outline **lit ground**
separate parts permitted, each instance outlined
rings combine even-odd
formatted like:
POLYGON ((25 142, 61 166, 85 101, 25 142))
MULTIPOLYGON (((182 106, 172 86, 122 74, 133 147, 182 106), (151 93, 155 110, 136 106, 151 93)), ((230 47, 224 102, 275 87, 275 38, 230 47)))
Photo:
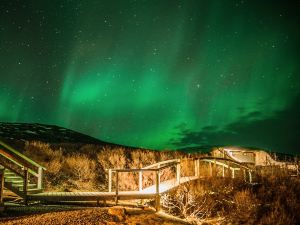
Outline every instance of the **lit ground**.
POLYGON ((76 206, 45 206, 37 205, 28 207, 20 206, 9 206, 0 218, 0 224, 12 225, 16 224, 28 225, 37 224, 41 225, 58 224, 72 224, 76 225, 83 224, 126 224, 147 225, 155 224, 166 225, 168 224, 183 225, 188 223, 162 214, 155 213, 153 210, 147 209, 121 208, 119 207, 114 211, 108 208, 98 207, 92 207, 84 208, 76 206))

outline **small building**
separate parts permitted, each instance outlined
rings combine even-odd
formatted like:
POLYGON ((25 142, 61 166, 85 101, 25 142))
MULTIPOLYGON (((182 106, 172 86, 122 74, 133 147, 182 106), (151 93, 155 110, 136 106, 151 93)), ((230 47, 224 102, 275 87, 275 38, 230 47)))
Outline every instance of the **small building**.
POLYGON ((260 149, 254 149, 250 148, 240 147, 224 146, 226 147, 218 147, 214 148, 211 152, 211 155, 215 157, 229 158, 235 161, 240 163, 251 164, 255 166, 272 166, 287 167, 288 169, 295 170, 297 166, 293 163, 285 161, 279 161, 273 156, 264 150, 260 149))

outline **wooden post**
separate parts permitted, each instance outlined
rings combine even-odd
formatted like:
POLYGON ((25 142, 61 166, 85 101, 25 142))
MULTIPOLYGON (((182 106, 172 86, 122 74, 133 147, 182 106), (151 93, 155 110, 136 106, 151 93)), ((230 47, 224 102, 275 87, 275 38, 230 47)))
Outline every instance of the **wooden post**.
POLYGON ((271 174, 273 177, 274 171, 273 170, 274 168, 272 163, 271 166, 271 174))
POLYGON ((252 183, 252 175, 251 170, 247 171, 249 172, 249 182, 252 183))
POLYGON ((158 169, 156 172, 156 207, 155 207, 157 212, 160 211, 160 196, 159 192, 160 178, 160 172, 158 169))
POLYGON ((217 176, 217 170, 216 159, 214 159, 213 172, 213 174, 216 178, 217 176))
POLYGON ((179 186, 180 182, 180 160, 176 165, 176 182, 179 186))
POLYGON ((119 173, 120 172, 116 171, 116 189, 115 196, 116 194, 115 199, 115 203, 117 206, 118 202, 118 198, 119 186, 119 173))
POLYGON ((27 198, 28 186, 28 178, 29 180, 28 168, 25 167, 24 170, 24 175, 23 186, 23 190, 25 197, 25 203, 27 206, 28 202, 27 198))
POLYGON ((23 187, 23 191, 25 195, 27 195, 28 187, 28 177, 29 179, 28 174, 29 176, 28 172, 28 168, 24 168, 24 176, 23 187))
POLYGON ((200 163, 199 159, 195 159, 194 162, 195 177, 200 177, 200 163))
POLYGON ((198 178, 200 178, 200 159, 198 157, 197 161, 198 169, 198 178))
POLYGON ((109 169, 108 172, 108 191, 111 192, 112 192, 112 169, 109 169))
POLYGON ((44 168, 40 167, 38 169, 38 182, 37 187, 38 189, 42 189, 43 187, 43 169, 44 168))
POLYGON ((210 173, 210 177, 214 176, 213 175, 212 164, 213 163, 209 162, 210 173))
POLYGON ((233 168, 231 169, 232 173, 232 178, 235 178, 235 169, 233 168))
POLYGON ((2 206, 3 202, 3 197, 4 183, 4 169, 0 169, 0 207, 2 206))
POLYGON ((193 162, 194 160, 194 176, 198 176, 198 169, 197 164, 197 160, 194 159, 193 162))
POLYGON ((230 177, 230 163, 231 162, 227 161, 227 175, 225 176, 230 177))
POLYGON ((139 191, 141 192, 143 188, 142 178, 143 174, 142 176, 142 171, 139 171, 139 191))

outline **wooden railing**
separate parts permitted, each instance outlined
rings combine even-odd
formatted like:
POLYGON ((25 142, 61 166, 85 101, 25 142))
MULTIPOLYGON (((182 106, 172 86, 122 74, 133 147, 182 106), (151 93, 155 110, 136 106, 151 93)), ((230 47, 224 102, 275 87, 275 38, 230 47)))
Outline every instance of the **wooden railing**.
POLYGON ((20 176, 24 178, 24 182, 23 191, 25 195, 26 195, 28 188, 28 180, 29 176, 34 176, 37 180, 37 188, 42 190, 43 186, 43 171, 47 169, 16 150, 2 141, 0 139, 0 155, 2 158, 1 163, 5 167, 11 170, 20 176))
POLYGON ((143 172, 155 172, 155 193, 156 205, 156 209, 158 212, 160 205, 160 176, 161 176, 160 172, 165 169, 168 168, 175 166, 176 170, 176 183, 179 184, 180 180, 180 159, 173 159, 175 160, 170 160, 159 162, 143 168, 137 169, 109 169, 108 172, 108 191, 112 193, 112 173, 116 173, 115 197, 115 203, 118 204, 119 184, 119 173, 138 172, 139 174, 138 185, 140 194, 143 190, 143 187, 142 182, 143 172))
POLYGON ((155 189, 156 209, 159 210, 160 204, 160 186, 161 182, 160 178, 162 170, 175 166, 176 171, 175 172, 176 176, 175 180, 176 184, 174 186, 179 185, 181 176, 181 162, 186 161, 190 161, 189 166, 194 169, 193 175, 190 175, 187 177, 200 178, 201 174, 200 167, 200 162, 204 162, 209 163, 210 173, 211 176, 215 176, 214 175, 213 171, 217 171, 215 167, 219 166, 223 168, 222 172, 222 176, 225 177, 225 169, 231 171, 231 177, 234 178, 236 177, 235 172, 239 170, 244 170, 244 177, 246 177, 245 173, 248 172, 249 182, 252 182, 252 171, 253 170, 241 163, 236 162, 232 159, 215 157, 203 157, 199 158, 192 158, 176 159, 159 162, 142 168, 132 169, 108 169, 108 191, 112 193, 112 174, 115 173, 115 203, 118 204, 119 186, 119 173, 126 173, 130 172, 139 174, 138 179, 138 193, 143 193, 143 172, 155 172, 155 189))
MULTIPOLYGON (((211 176, 213 176, 213 171, 216 171, 216 166, 221 166, 222 168, 222 176, 225 177, 225 168, 231 171, 231 177, 234 178, 235 178, 236 175, 235 174, 236 171, 243 170, 244 176, 245 178, 246 176, 246 172, 248 173, 249 181, 249 183, 252 183, 252 174, 253 170, 244 164, 242 163, 237 162, 229 158, 213 157, 199 157, 201 158, 197 158, 194 160, 198 162, 197 163, 199 166, 200 160, 201 161, 209 163, 210 173, 211 176)), ((200 170, 198 165, 198 169, 198 170, 200 174, 200 170)))

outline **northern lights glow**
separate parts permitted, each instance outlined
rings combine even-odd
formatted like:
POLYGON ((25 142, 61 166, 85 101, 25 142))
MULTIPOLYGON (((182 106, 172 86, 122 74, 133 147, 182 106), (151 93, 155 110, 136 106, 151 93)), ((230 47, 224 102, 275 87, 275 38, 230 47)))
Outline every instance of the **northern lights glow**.
POLYGON ((264 1, 232 0, 228 1, 212 0, 184 1, 176 0, 154 1, 156 0, 126 1, 67 0, 63 1, 5 1, 1 2, 0 39, 1 43, 0 50, 1 67, 0 84, 0 120, 10 122, 35 122, 61 125, 93 136, 102 140, 120 144, 160 149, 204 145, 220 145, 224 144, 254 146, 280 151, 297 152, 299 130, 300 126, 299 59, 300 54, 299 1, 264 1))

